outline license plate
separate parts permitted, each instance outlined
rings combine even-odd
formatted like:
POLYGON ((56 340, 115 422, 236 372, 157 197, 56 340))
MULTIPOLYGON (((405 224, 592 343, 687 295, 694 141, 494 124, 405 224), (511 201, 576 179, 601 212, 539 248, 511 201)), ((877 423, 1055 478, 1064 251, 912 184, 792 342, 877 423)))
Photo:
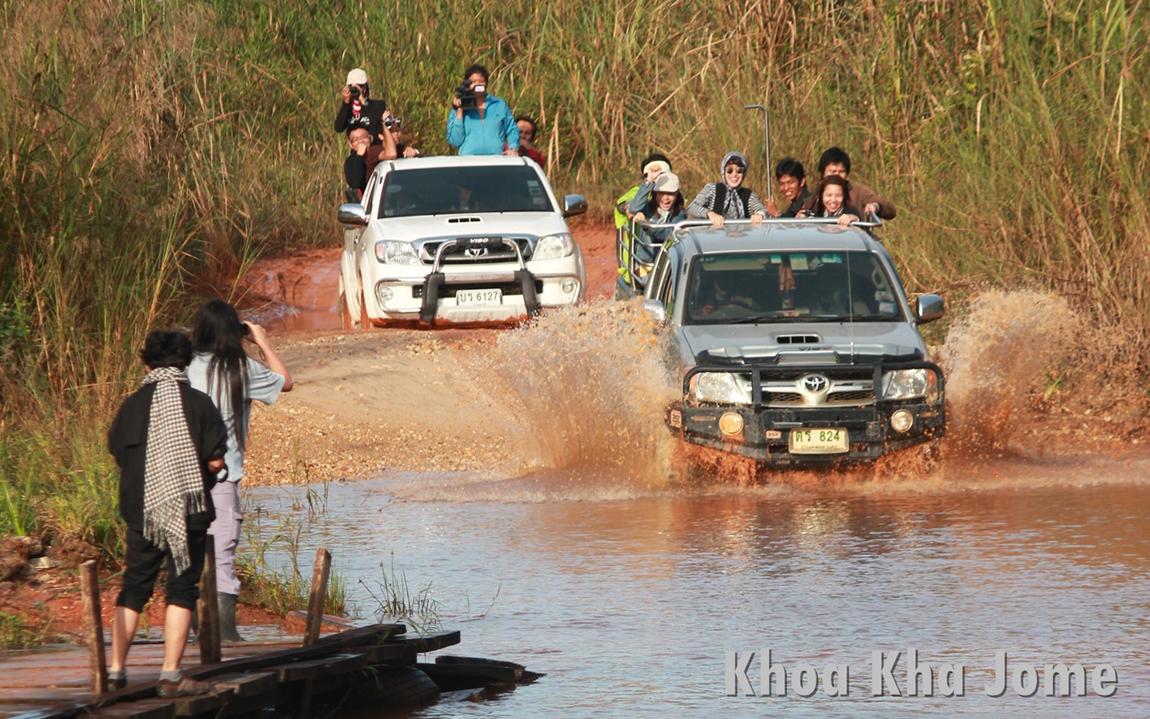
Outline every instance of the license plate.
POLYGON ((458 306, 491 305, 497 305, 502 304, 502 289, 466 289, 456 291, 456 301, 458 306))
POLYGON ((845 453, 849 451, 848 436, 847 430, 839 428, 804 428, 791 430, 789 434, 788 443, 789 452, 793 454, 828 454, 845 453))

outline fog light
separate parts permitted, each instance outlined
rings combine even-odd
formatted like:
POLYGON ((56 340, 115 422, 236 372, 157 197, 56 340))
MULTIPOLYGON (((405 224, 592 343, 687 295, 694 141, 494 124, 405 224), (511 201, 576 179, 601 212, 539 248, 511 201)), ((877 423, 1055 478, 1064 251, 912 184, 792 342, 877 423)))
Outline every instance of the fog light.
POLYGON ((891 416, 890 420, 891 428, 900 433, 904 433, 910 430, 914 423, 914 416, 912 412, 904 409, 896 410, 891 416))
POLYGON ((562 280, 560 287, 563 294, 572 294, 578 289, 578 283, 573 279, 570 278, 562 280))
POLYGON ((736 435, 742 433, 744 426, 744 419, 738 412, 726 412, 719 418, 719 428, 722 434, 727 435, 736 435))
POLYGON ((392 289, 388 287, 383 287, 380 292, 380 298, 385 302, 389 301, 393 299, 394 293, 392 289))

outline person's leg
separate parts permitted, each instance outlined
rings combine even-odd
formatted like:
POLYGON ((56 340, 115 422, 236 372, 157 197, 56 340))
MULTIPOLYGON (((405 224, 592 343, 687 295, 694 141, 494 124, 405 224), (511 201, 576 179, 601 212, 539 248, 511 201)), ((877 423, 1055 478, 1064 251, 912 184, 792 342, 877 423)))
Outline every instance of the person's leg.
POLYGON ((137 629, 140 613, 127 607, 116 605, 111 631, 112 647, 112 654, 108 669, 109 673, 118 675, 125 670, 128 652, 133 638, 137 629))
POLYGON ((192 610, 169 603, 166 609, 164 628, 164 652, 162 672, 178 672, 187 641, 191 624, 192 610))
POLYGON ((154 583, 164 556, 158 549, 142 536, 138 530, 128 529, 126 536, 126 553, 122 587, 117 599, 112 630, 112 657, 108 668, 110 673, 120 677, 124 671, 129 649, 137 628, 140 614, 152 594, 154 583))
POLYGON ((221 482, 212 489, 212 497, 216 512, 216 518, 209 529, 214 541, 221 637, 222 641, 243 641, 236 628, 235 610, 236 601, 240 592, 240 584, 235 568, 235 559, 242 526, 242 516, 238 486, 236 482, 221 482))
POLYGON ((163 676, 178 672, 187 641, 194 610, 199 596, 198 583, 202 574, 206 547, 206 532, 202 530, 189 530, 187 539, 190 564, 182 573, 177 574, 174 562, 169 553, 167 562, 168 574, 166 589, 167 606, 165 615, 163 676))

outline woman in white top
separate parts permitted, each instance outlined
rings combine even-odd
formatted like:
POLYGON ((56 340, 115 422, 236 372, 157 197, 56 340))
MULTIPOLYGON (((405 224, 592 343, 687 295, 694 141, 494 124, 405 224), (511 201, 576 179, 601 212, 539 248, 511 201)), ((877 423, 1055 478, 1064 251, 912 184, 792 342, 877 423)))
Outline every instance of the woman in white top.
POLYGON ((281 393, 292 390, 293 381, 287 368, 272 348, 263 327, 250 322, 242 322, 233 306, 219 299, 207 302, 196 314, 192 338, 195 355, 187 370, 190 385, 208 394, 219 409, 228 430, 226 468, 217 477, 217 483, 211 493, 217 516, 208 531, 214 538, 221 635, 224 641, 241 641, 235 625, 235 606, 241 587, 235 571, 235 558, 243 516, 240 509, 238 483, 242 477, 251 401, 273 404, 281 393), (245 338, 257 346, 266 365, 248 356, 243 345, 245 338))

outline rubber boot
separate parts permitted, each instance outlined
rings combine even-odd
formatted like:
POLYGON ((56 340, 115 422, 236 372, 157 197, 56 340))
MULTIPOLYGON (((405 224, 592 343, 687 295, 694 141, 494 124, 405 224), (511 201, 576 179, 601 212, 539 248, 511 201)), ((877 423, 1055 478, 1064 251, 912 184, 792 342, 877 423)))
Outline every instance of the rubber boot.
POLYGON ((246 641, 238 633, 236 625, 236 607, 237 595, 218 593, 220 636, 221 642, 233 642, 246 641))

